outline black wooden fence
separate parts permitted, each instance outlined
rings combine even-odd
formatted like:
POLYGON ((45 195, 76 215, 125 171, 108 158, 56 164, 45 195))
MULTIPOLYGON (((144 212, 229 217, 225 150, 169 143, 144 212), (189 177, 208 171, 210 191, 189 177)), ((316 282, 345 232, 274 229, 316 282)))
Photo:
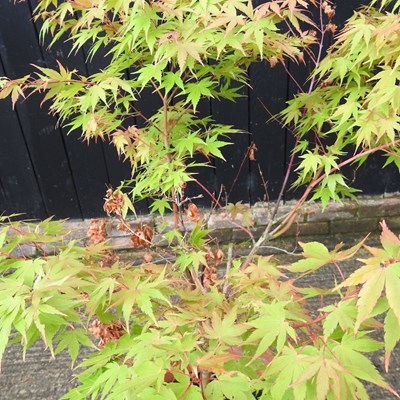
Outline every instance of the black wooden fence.
MULTIPOLYGON (((9 101, 0 101, 0 213, 24 212, 28 217, 43 218, 49 216, 78 218, 83 217, 94 217, 102 215, 102 203, 107 185, 115 186, 130 176, 129 166, 120 160, 112 146, 104 142, 88 145, 79 140, 78 134, 67 136, 65 131, 57 126, 55 118, 48 115, 46 106, 40 107, 41 96, 33 96, 26 101, 19 102, 14 112, 9 101)), ((282 183, 293 139, 291 133, 283 129, 276 122, 268 122, 269 117, 264 105, 274 114, 282 109, 285 103, 298 89, 282 68, 270 69, 266 63, 260 63, 251 67, 249 72, 252 90, 242 89, 246 96, 235 103, 221 101, 201 102, 200 111, 205 114, 211 114, 218 122, 231 124, 246 132, 232 138, 233 145, 225 148, 226 163, 216 160, 213 166, 199 171, 198 179, 212 192, 218 193, 222 185, 231 202, 240 200, 253 203, 266 198, 273 199, 277 197, 282 183), (251 142, 257 146, 255 162, 244 158, 251 142)), ((85 49, 68 58, 69 44, 61 44, 50 51, 39 45, 38 34, 40 27, 32 21, 31 14, 38 0, 26 0, 13 5, 13 1, 0 0, 0 75, 15 78, 23 76, 32 71, 30 64, 54 67, 57 59, 84 74, 90 74, 106 65, 106 60, 101 54, 87 65, 85 49)), ((381 170, 381 160, 374 160, 358 172, 355 185, 367 193, 397 192, 400 188, 398 173, 393 168, 381 170)), ((335 22, 340 26, 363 1, 357 0, 336 0, 337 12, 335 22)), ((308 68, 289 65, 289 69, 299 82, 305 82, 308 68)), ((140 107, 150 115, 156 106, 151 96, 147 95, 142 98, 140 107)), ((191 184, 190 195, 204 193, 203 205, 210 205, 211 199, 198 185, 191 184)), ((147 212, 147 203, 139 203, 139 212, 147 212)))

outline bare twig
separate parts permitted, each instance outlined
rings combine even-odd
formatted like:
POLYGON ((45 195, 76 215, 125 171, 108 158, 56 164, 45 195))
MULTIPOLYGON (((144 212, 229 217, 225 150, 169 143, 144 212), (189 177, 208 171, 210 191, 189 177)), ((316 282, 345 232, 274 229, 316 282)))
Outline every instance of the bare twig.
MULTIPOLYGON (((221 205, 219 201, 201 182, 196 179, 193 180, 208 194, 215 203, 221 210, 225 211, 224 207, 221 205)), ((251 240, 254 246, 255 242, 254 236, 251 231, 244 226, 239 224, 234 221, 230 221, 232 225, 242 230, 247 233, 251 240)))
POLYGON ((233 243, 230 243, 228 248, 227 259, 227 264, 225 274, 225 281, 223 286, 222 293, 225 295, 227 292, 229 283, 228 282, 226 278, 230 270, 232 265, 233 247, 233 243))

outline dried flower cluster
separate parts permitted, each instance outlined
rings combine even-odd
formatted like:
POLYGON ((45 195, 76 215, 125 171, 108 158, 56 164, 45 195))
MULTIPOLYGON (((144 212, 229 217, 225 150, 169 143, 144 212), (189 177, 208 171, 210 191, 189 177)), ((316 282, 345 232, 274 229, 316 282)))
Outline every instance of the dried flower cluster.
POLYGON ((138 248, 139 247, 150 247, 153 237, 153 230, 149 225, 145 224, 141 227, 137 226, 134 230, 134 232, 131 236, 131 240, 134 247, 138 248))
POLYGON ((117 226, 117 230, 119 230, 125 232, 131 232, 131 228, 129 224, 129 223, 125 222, 127 221, 124 221, 120 222, 117 226))
POLYGON ((99 348, 103 348, 108 342, 113 341, 117 341, 120 337, 124 335, 125 331, 121 322, 120 321, 116 321, 110 324, 103 324, 97 319, 92 322, 90 329, 89 327, 89 332, 95 337, 100 339, 98 346, 99 348))
POLYGON ((105 242, 107 237, 106 229, 107 221, 104 219, 94 219, 90 221, 90 226, 87 232, 87 238, 88 236, 90 242, 94 244, 105 242))
POLYGON ((101 267, 110 267, 114 264, 120 260, 120 257, 115 253, 111 251, 106 253, 103 258, 99 263, 101 267))
POLYGON ((330 20, 334 17, 335 13, 335 9, 326 1, 324 1, 322 5, 323 12, 328 16, 329 20, 330 20))
POLYGON ((208 287, 214 286, 217 280, 217 267, 223 262, 225 254, 220 248, 213 250, 210 247, 206 246, 207 253, 205 257, 207 263, 204 267, 202 278, 202 283, 205 288, 210 288, 208 287))
POLYGON ((193 203, 189 203, 189 204, 186 210, 186 214, 189 220, 196 223, 199 222, 200 219, 198 207, 193 203))
POLYGON ((125 201, 124 196, 120 191, 113 191, 112 189, 108 189, 106 193, 106 196, 104 206, 104 211, 109 215, 116 214, 114 215, 121 216, 122 214, 122 210, 125 205, 125 201))

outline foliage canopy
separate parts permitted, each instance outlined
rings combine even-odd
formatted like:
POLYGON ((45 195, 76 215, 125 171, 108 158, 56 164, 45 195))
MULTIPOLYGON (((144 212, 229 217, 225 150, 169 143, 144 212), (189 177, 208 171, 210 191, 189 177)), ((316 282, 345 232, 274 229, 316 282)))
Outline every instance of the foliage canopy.
POLYGON ((105 47, 111 60, 105 69, 86 77, 59 65, 57 70, 38 66, 33 74, 14 80, 0 79, 0 98, 11 96, 14 106, 21 97, 43 91, 52 111, 69 129, 81 132, 85 140, 111 138, 118 153, 132 165, 132 179, 106 192, 105 212, 120 219, 119 229, 130 233, 133 246, 149 249, 137 266, 121 261, 105 242, 105 222, 94 221, 89 231, 90 244, 71 240, 60 222, 48 220, 35 224, 0 217, 0 356, 9 343, 21 342, 24 352, 40 337, 54 356, 67 348, 74 364, 83 345, 96 350, 80 364, 79 385, 63 397, 67 399, 232 399, 369 399, 363 382, 372 382, 396 395, 365 354, 384 348, 386 371, 389 367, 390 356, 400 337, 400 240, 382 221, 381 248, 366 247, 363 242, 345 250, 341 244, 331 251, 318 242, 304 243, 301 260, 282 266, 274 258, 258 256, 261 244, 287 230, 301 205, 310 197, 326 202, 354 195, 341 169, 351 163, 361 164, 372 153, 384 151, 388 162, 399 166, 399 129, 400 1, 375 1, 352 16, 323 59, 324 36, 335 29, 333 22, 334 10, 328 2, 296 0, 267 1, 256 7, 248 0, 170 0, 148 1, 116 0, 39 0, 34 17, 42 23, 41 38, 52 36, 52 42, 69 37, 73 52, 89 44, 89 58, 105 47), (233 258, 231 244, 226 253, 207 237, 206 222, 191 198, 185 198, 186 182, 193 180, 194 154, 222 158, 228 136, 238 131, 195 112, 201 98, 234 99, 238 96, 238 84, 247 85, 247 67, 261 59, 273 66, 290 61, 301 62, 307 56, 316 62, 308 90, 296 96, 280 114, 284 124, 292 126, 296 140, 286 177, 299 157, 297 185, 305 185, 305 192, 285 218, 276 218, 286 181, 265 232, 255 242, 250 229, 252 223, 243 204, 227 205, 224 210, 232 216, 244 215, 242 228, 254 242, 249 256, 233 258), (152 227, 144 225, 133 228, 125 218, 129 210, 134 211, 134 201, 150 198, 153 213, 175 212, 175 228, 161 232, 168 245, 165 249, 154 244, 152 227), (329 265, 337 267, 339 283, 330 289, 300 286, 299 279, 329 265), (153 90, 161 105, 152 117, 145 117, 137 105, 144 90, 153 90), (341 263, 355 255, 363 245, 371 254, 355 272, 342 271, 341 263), (41 256, 29 258, 17 251, 27 245, 33 245, 41 256), (309 16, 309 7, 316 7, 321 21, 317 25, 309 16), (383 344, 373 338, 373 333, 384 328, 383 344), (183 207, 193 226, 190 230, 183 220, 183 207), (135 117, 144 120, 141 129, 133 123, 135 117))

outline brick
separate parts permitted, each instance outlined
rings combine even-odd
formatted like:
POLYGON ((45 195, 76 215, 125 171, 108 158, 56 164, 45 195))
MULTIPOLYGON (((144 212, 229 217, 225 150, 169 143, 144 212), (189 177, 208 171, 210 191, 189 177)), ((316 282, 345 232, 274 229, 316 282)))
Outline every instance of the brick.
POLYGON ((384 220, 389 228, 389 229, 394 230, 400 230, 400 217, 389 217, 387 218, 381 218, 381 221, 384 220))
POLYGON ((244 222, 239 219, 232 220, 227 214, 223 213, 215 213, 210 216, 208 223, 208 229, 231 229, 243 224, 243 223, 244 222))
POLYGON ((70 239, 83 239, 87 237, 87 232, 89 228, 90 224, 92 220, 90 219, 87 219, 83 220, 69 220, 63 223, 64 227, 72 232, 68 235, 69 240, 70 239))
POLYGON ((315 204, 317 203, 307 205, 305 211, 307 214, 307 222, 333 221, 340 220, 350 220, 355 218, 357 207, 356 203, 347 202, 343 204, 337 203, 331 203, 323 210, 321 204, 315 204))
POLYGON ((154 222, 156 229, 157 232, 167 232, 171 230, 175 229, 175 219, 173 215, 172 214, 168 214, 163 217, 157 217, 154 222))
POLYGON ((301 235, 299 236, 320 235, 325 235, 329 234, 329 222, 325 221, 321 222, 303 223, 297 224, 293 224, 282 236, 288 237, 289 236, 294 236, 301 235))
MULTIPOLYGON (((252 211, 254 216, 255 226, 266 226, 269 222, 275 207, 275 203, 256 203, 256 206, 254 206, 252 211)), ((274 220, 278 220, 285 216, 292 210, 296 203, 295 201, 291 201, 280 205, 274 220)), ((304 222, 304 209, 305 208, 301 207, 298 212, 298 222, 304 222)))
POLYGON ((400 216, 400 197, 392 197, 394 198, 375 199, 361 200, 359 206, 358 215, 360 218, 367 217, 375 217, 396 216, 400 216))
POLYGON ((379 229, 378 218, 363 218, 358 220, 352 219, 354 220, 332 221, 330 224, 330 234, 342 233, 363 232, 373 232, 379 229))
MULTIPOLYGON (((113 237, 126 236, 128 232, 122 231, 117 229, 117 225, 121 222, 118 220, 113 218, 110 222, 110 223, 107 228, 107 232, 109 237, 113 237)), ((138 219, 129 219, 126 221, 131 227, 133 229, 138 226, 143 226, 141 225, 146 224, 152 227, 154 226, 154 222, 153 218, 149 217, 146 217, 142 218, 142 217, 138 219)))
POLYGON ((11 253, 12 256, 17 257, 32 257, 36 255, 36 247, 32 245, 24 244, 20 244, 22 245, 17 246, 11 253))
MULTIPOLYGON (((247 232, 241 229, 233 229, 232 234, 232 240, 234 243, 239 242, 251 241, 251 238, 247 232)), ((259 228, 254 228, 250 229, 251 232, 256 241, 257 240, 265 230, 265 227, 257 227, 259 228)))
POLYGON ((269 223, 270 219, 273 209, 269 203, 257 203, 257 206, 254 207, 252 211, 253 213, 255 225, 259 226, 266 225, 269 223))
POLYGON ((132 241, 130 240, 130 236, 124 236, 122 237, 112 237, 109 242, 112 247, 116 250, 130 249, 134 249, 132 245, 132 241))
POLYGON ((232 240, 232 229, 215 229, 210 232, 210 236, 214 239, 219 243, 222 244, 226 244, 231 242, 232 240))

